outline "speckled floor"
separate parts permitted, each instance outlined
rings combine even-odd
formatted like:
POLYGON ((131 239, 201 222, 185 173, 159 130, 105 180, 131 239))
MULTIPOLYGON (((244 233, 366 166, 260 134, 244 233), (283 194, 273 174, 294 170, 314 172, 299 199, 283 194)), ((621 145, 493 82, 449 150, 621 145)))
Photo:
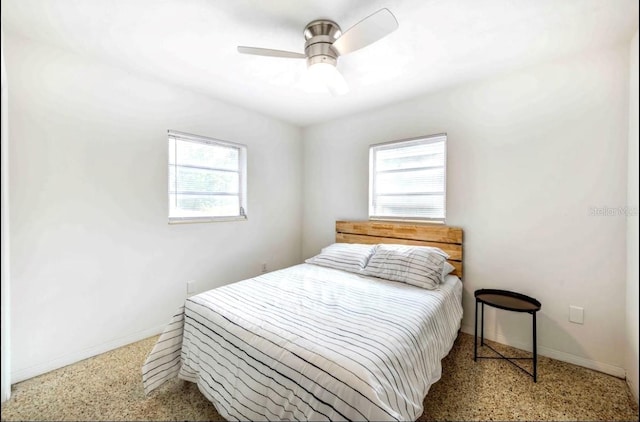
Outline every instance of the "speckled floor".
MULTIPOLYGON (((538 369, 539 381, 535 384, 521 371, 504 361, 490 360, 473 361, 473 336, 460 334, 451 352, 443 361, 443 378, 433 385, 425 401, 425 410, 419 420, 538 420, 542 421, 577 420, 613 421, 618 420, 638 420, 638 409, 624 380, 540 356, 538 369)), ((179 380, 171 381, 146 398, 142 390, 140 371, 142 363, 155 341, 154 337, 133 344, 14 385, 11 399, 2 405, 2 420, 155 420, 222 420, 211 403, 202 396, 195 385, 179 380)), ((517 354, 517 350, 491 343, 497 350, 517 354)), ((490 351, 484 349, 482 354, 491 355, 490 351)))

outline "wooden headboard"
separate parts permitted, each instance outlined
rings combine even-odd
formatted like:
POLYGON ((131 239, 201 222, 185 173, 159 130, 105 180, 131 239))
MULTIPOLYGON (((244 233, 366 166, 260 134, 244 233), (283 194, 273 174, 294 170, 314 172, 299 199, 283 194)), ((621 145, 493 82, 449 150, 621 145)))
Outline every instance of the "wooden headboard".
POLYGON ((377 243, 415 245, 437 247, 443 250, 450 256, 448 261, 456 268, 452 273, 462 278, 463 270, 462 261, 463 253, 462 244, 463 232, 461 228, 440 225, 398 222, 364 221, 336 221, 336 242, 345 243, 379 244, 377 243))

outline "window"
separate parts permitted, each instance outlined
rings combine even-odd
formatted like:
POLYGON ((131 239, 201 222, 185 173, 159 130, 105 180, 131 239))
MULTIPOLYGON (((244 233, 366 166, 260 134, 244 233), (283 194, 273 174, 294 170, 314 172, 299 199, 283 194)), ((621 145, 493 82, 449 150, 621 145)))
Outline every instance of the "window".
POLYGON ((168 157, 168 174, 169 222, 230 220, 237 219, 246 219, 246 146, 242 145, 169 130, 168 157))
POLYGON ((374 145, 370 146, 369 215, 370 219, 425 220, 437 222, 445 222, 446 198, 446 134, 431 136, 374 145))

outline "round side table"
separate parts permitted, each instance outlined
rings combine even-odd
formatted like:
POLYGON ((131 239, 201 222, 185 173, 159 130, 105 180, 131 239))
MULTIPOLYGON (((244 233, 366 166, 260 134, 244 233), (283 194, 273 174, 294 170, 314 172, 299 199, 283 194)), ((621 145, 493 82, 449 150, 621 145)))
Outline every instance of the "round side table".
POLYGON ((537 300, 531 297, 518 293, 506 290, 492 289, 480 289, 475 291, 474 295, 476 300, 475 311, 474 357, 474 362, 478 359, 505 359, 529 375, 533 377, 533 381, 537 383, 537 337, 536 314, 541 308, 541 303, 537 300), (485 305, 504 310, 515 312, 528 313, 532 315, 533 326, 532 330, 533 338, 533 354, 531 358, 509 357, 503 355, 488 345, 484 345, 484 311, 485 305), (478 305, 481 304, 481 346, 486 346, 494 352, 500 357, 479 357, 477 354, 477 345, 478 329, 477 325, 478 305), (532 360, 533 366, 533 373, 531 373, 519 365, 514 362, 516 360, 532 360))

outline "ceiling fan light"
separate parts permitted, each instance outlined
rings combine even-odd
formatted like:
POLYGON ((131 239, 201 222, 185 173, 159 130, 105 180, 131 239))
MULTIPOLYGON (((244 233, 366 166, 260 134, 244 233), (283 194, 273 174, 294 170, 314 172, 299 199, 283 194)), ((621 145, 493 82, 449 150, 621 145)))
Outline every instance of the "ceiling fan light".
POLYGON ((325 63, 313 63, 308 68, 308 77, 309 83, 317 87, 321 86, 325 88, 334 95, 343 95, 349 92, 348 86, 344 78, 333 64, 325 63))
POLYGON ((383 8, 363 19, 343 33, 338 24, 333 21, 325 19, 314 20, 306 26, 303 33, 305 39, 304 54, 294 52, 254 47, 238 46, 238 52, 245 54, 250 54, 273 57, 292 58, 306 58, 308 70, 302 78, 302 89, 308 92, 330 92, 334 95, 343 95, 350 91, 345 80, 336 67, 338 59, 341 55, 361 49, 387 35, 398 28, 398 23, 393 14, 387 9, 383 8))

